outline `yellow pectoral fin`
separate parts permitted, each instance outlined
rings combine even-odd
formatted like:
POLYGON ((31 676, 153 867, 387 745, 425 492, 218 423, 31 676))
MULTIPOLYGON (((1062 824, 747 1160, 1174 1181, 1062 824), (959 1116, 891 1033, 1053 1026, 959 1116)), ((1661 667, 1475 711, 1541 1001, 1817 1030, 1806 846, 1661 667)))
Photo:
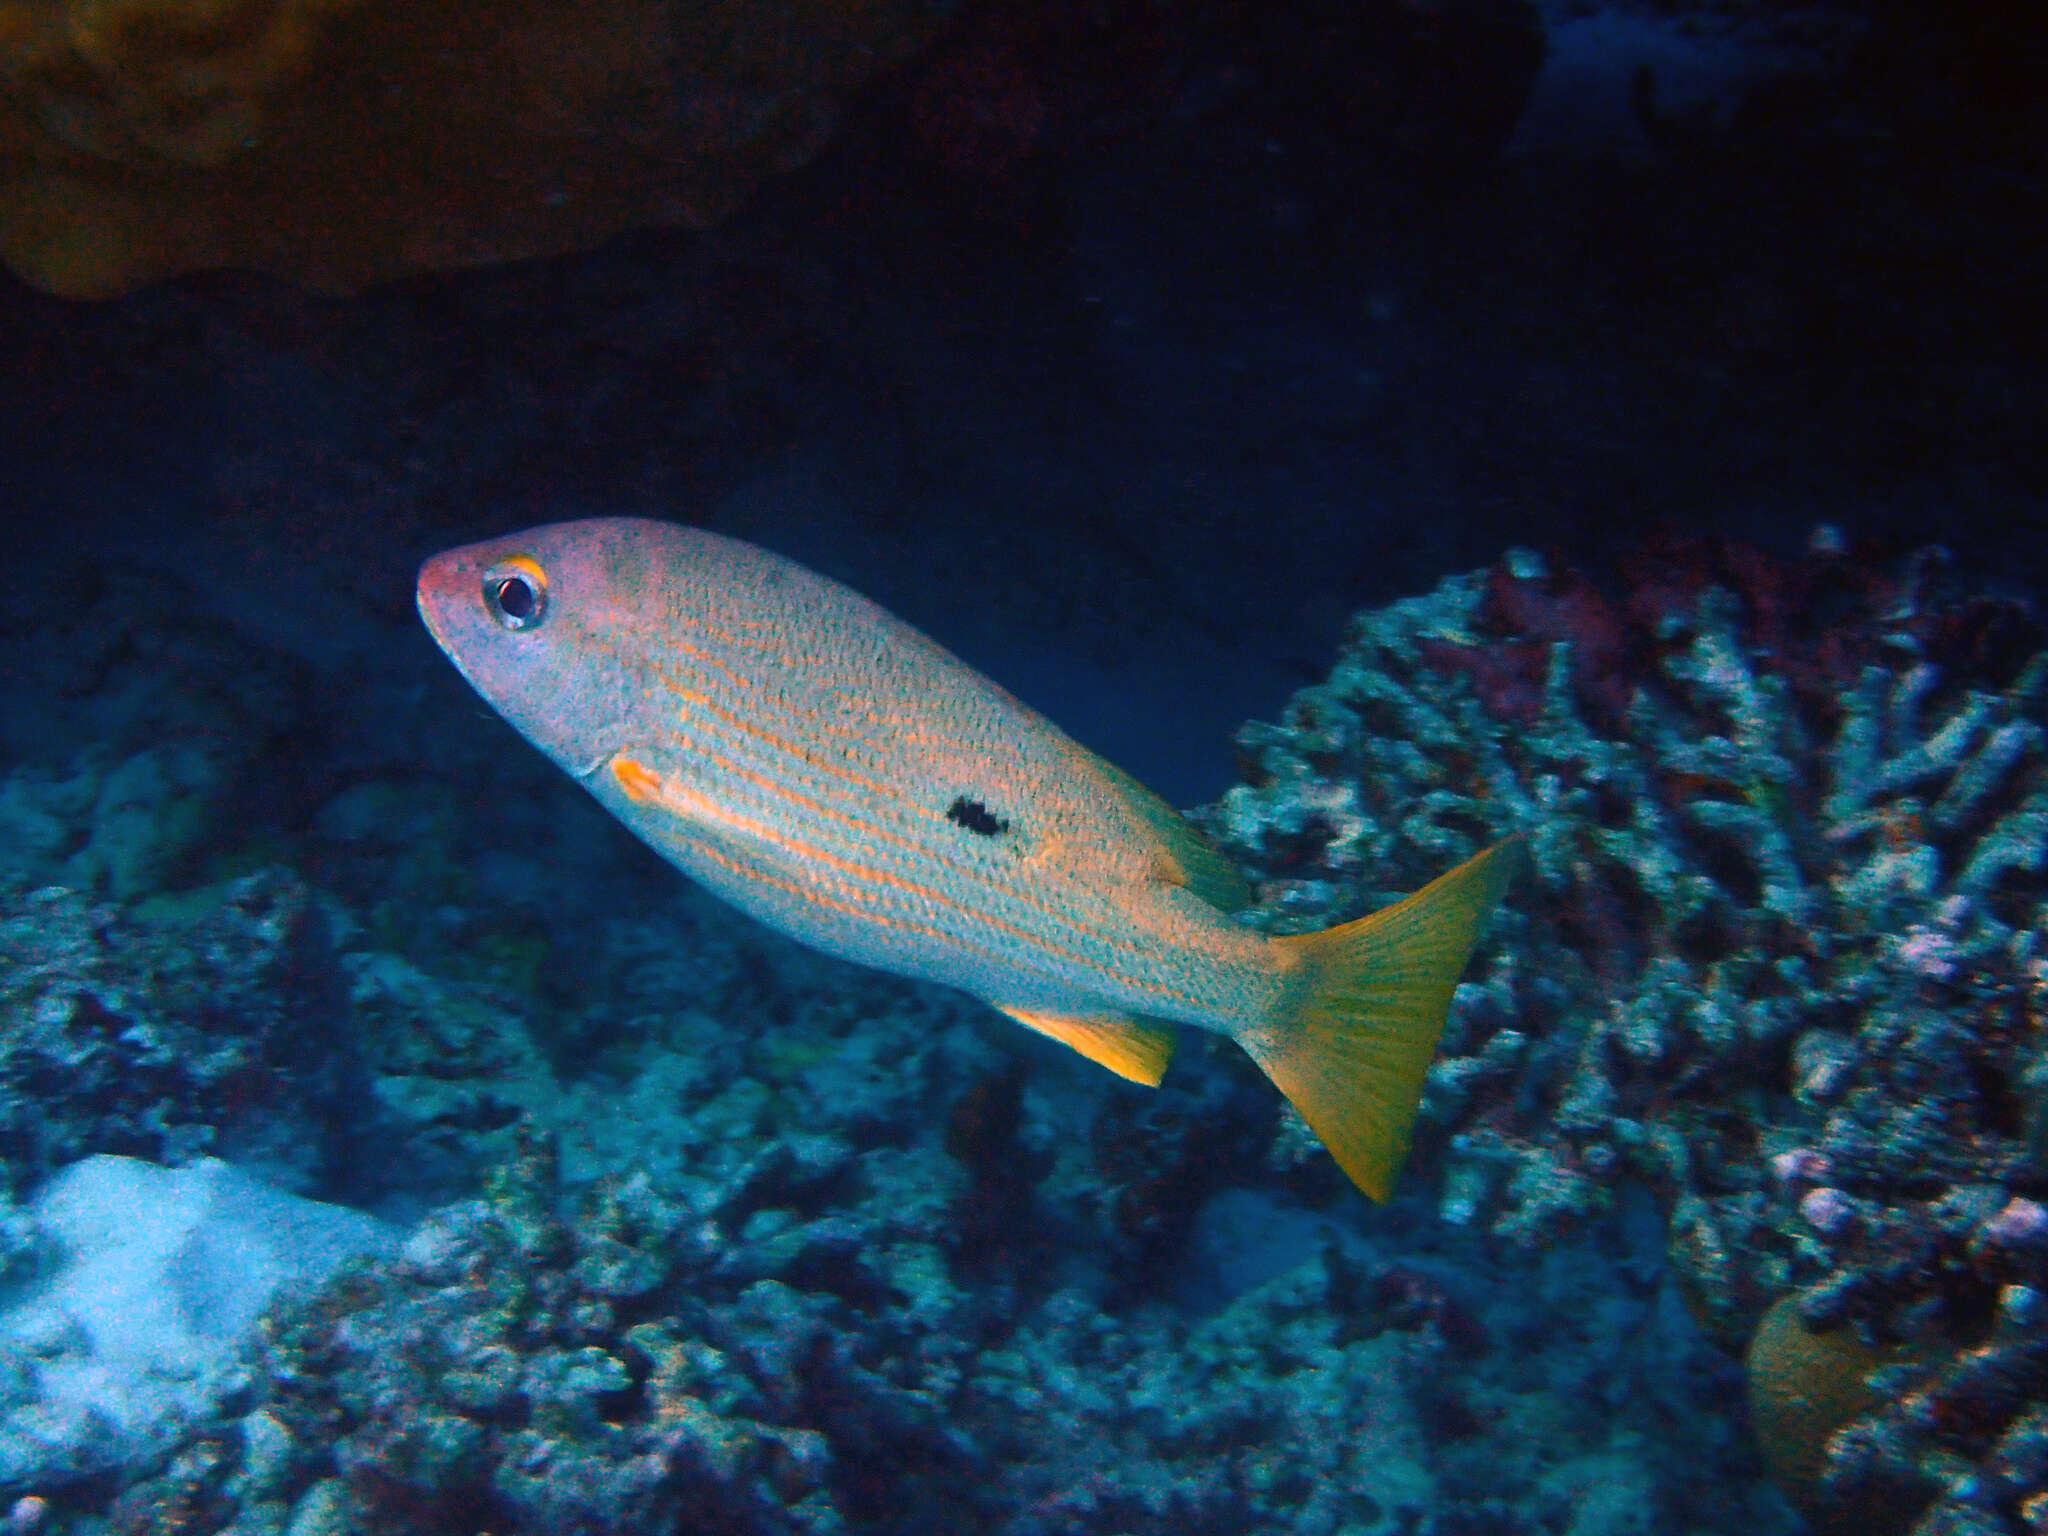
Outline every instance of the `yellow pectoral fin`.
POLYGON ((756 819, 734 814, 676 777, 664 774, 635 757, 622 753, 609 760, 608 770, 618 787, 634 805, 657 810, 689 824, 702 834, 780 841, 779 834, 756 819))
POLYGON ((619 754, 611 759, 608 766, 612 776, 630 800, 636 803, 661 803, 665 797, 666 786, 660 775, 636 759, 619 754))
POLYGON ((1020 1023, 1066 1045, 1100 1065, 1129 1080, 1156 1088, 1162 1079, 1174 1047, 1174 1035, 1168 1027, 1119 1015, 1071 1016, 997 1005, 998 1010, 1020 1023))

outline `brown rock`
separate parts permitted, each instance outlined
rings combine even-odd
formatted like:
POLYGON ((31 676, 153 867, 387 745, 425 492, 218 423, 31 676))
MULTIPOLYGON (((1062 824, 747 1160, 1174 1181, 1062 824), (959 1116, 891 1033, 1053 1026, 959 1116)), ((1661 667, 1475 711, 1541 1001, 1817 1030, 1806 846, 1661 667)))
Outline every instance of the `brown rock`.
POLYGON ((34 285, 74 298, 118 295, 170 272, 255 267, 340 292, 408 272, 548 254, 588 246, 628 226, 712 224, 741 202, 762 176, 802 165, 827 141, 847 95, 925 41, 939 8, 922 0, 249 0, 0 0, 0 257, 34 285))
POLYGON ((1778 1485, 1818 1529, 1837 1536, 1890 1536, 1908 1529, 1917 1510, 1910 1504, 1891 1505, 1859 1499, 1846 1508, 1824 1485, 1831 1439, 1837 1431, 1881 1406, 1884 1397, 1870 1385, 1871 1373, 1898 1359, 1898 1352, 1873 1349, 1846 1328, 1820 1332, 1810 1329, 1800 1314, 1800 1295, 1794 1291, 1781 1298, 1760 1321, 1746 1356, 1747 1396, 1757 1443, 1778 1485))

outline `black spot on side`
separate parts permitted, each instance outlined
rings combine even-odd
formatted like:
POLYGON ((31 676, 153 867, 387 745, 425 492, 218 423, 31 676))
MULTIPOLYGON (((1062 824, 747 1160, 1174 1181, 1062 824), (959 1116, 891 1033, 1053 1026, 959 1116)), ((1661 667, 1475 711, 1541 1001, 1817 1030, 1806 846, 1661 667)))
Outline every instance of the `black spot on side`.
POLYGON ((1007 819, 997 816, 978 800, 963 796, 957 796, 947 810, 948 819, 979 835, 994 836, 1006 831, 1009 825, 1007 819))

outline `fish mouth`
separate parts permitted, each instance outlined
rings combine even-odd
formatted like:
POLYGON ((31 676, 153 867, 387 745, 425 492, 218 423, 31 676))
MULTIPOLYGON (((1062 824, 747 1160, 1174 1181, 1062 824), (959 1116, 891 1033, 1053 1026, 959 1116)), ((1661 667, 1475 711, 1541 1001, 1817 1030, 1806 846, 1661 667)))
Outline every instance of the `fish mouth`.
POLYGON ((416 608, 422 623, 433 642, 468 685, 481 696, 488 698, 457 645, 451 643, 450 632, 453 626, 445 622, 446 614, 442 604, 446 594, 429 592, 424 575, 416 592, 416 608))

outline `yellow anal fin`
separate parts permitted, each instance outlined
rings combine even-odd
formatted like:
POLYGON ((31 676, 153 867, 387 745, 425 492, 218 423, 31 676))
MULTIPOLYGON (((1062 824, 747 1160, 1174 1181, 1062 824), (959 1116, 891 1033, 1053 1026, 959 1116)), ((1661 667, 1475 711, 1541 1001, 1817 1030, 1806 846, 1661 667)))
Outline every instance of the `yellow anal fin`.
POLYGON ((1241 1043, 1298 1110, 1353 1182, 1374 1200, 1385 1201, 1405 1157, 1424 1081, 1461 975, 1497 901, 1524 857, 1520 838, 1512 838, 1482 852, 1402 901, 1367 917, 1317 933, 1275 938, 1272 942, 1301 975, 1290 1005, 1278 1015, 1242 1033, 1241 1043))
POLYGON ((1098 1064, 1131 1081, 1155 1087, 1161 1082, 1174 1048, 1174 1036, 1170 1028, 1120 1015, 1075 1016, 993 1005, 1014 1020, 1069 1047, 1098 1064))

